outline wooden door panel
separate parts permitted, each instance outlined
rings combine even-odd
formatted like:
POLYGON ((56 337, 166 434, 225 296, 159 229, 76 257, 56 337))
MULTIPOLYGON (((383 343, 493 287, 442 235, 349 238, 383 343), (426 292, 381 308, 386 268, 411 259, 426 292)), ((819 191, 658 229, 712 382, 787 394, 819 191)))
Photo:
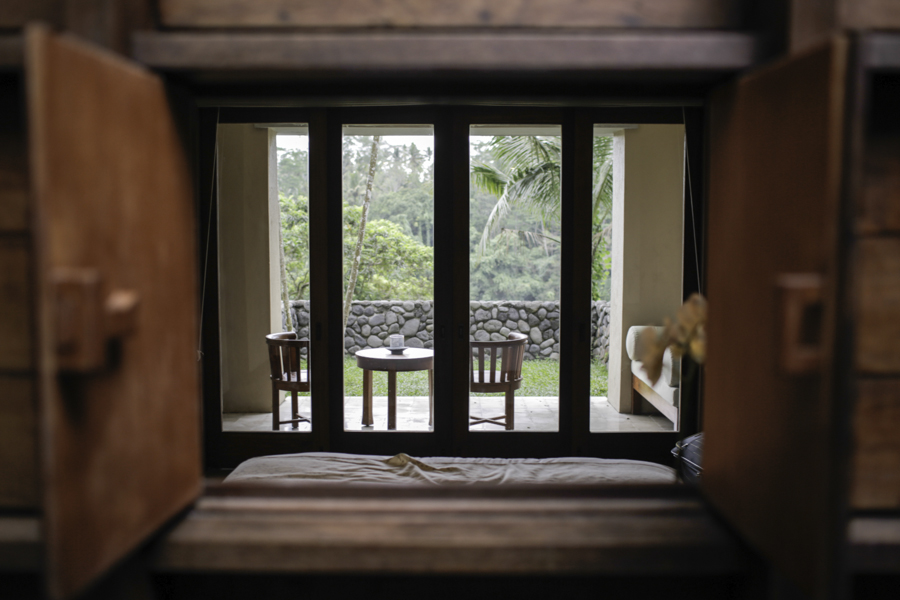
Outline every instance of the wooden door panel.
POLYGON ((0 338, 4 339, 0 347, 0 371, 27 372, 33 367, 33 316, 31 271, 32 265, 31 241, 28 235, 19 233, 12 235, 0 235, 0 314, 0 338))
POLYGON ((0 508, 35 510, 39 509, 39 490, 37 456, 36 387, 32 374, 18 374, 0 373, 0 508))
POLYGON ((900 430, 900 378, 859 379, 853 425, 854 435, 853 464, 851 483, 851 502, 854 509, 897 510, 900 506, 900 455, 897 438, 900 430))
POLYGON ((27 33, 26 54, 30 148, 38 243, 40 409, 48 576, 52 596, 70 596, 122 557, 200 494, 201 481, 195 239, 191 181, 184 154, 169 108, 164 87, 159 78, 119 58, 67 36, 56 36, 39 27, 27 33), (77 273, 75 288, 82 303, 75 302, 54 284, 65 274, 77 273), (80 362, 59 351, 65 341, 67 352, 83 350, 90 343, 101 363, 80 362), (123 309, 118 291, 137 301, 137 310, 123 309), (77 287, 89 279, 94 287, 77 287))
POLYGON ((822 48, 763 69, 715 92, 711 108, 708 274, 709 324, 704 424, 706 429, 703 489, 711 501, 747 540, 778 568, 810 593, 823 591, 835 542, 831 500, 837 495, 832 431, 833 409, 829 381, 835 302, 835 255, 840 187, 846 43, 840 39, 822 48), (804 296, 796 291, 813 287, 821 281, 821 319, 810 343, 816 348, 811 360, 788 363, 782 350, 789 311, 782 302, 804 296))
POLYGON ((855 253, 854 274, 854 288, 856 292, 856 327, 854 360, 857 371, 866 374, 894 375, 900 372, 900 345, 896 342, 900 334, 900 281, 896 275, 900 270, 900 240, 892 237, 872 237, 859 240, 855 253))

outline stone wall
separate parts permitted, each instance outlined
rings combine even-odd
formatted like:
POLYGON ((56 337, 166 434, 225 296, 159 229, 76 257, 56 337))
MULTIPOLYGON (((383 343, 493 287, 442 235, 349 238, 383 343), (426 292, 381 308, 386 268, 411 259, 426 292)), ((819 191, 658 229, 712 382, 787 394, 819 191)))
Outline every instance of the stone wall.
POLYGON ((508 334, 512 332, 524 333, 529 338, 525 348, 525 360, 542 358, 559 360, 559 317, 558 302, 522 302, 508 301, 506 302, 470 302, 470 339, 477 341, 501 341, 507 339, 508 334))
POLYGON ((609 361, 610 315, 610 306, 608 302, 602 301, 591 302, 592 306, 592 358, 596 358, 606 365, 609 361))
MULTIPOLYGON (((525 359, 559 359, 559 313, 558 302, 529 302, 501 301, 497 302, 470 302, 470 340, 504 340, 510 332, 521 332, 529 337, 525 359)), ((360 301, 353 303, 344 336, 344 351, 350 355, 361 349, 385 346, 388 335, 396 333, 404 335, 408 347, 433 348, 433 303, 429 301, 360 301)), ((609 305, 605 302, 592 302, 592 355, 606 363, 608 359, 609 322, 609 305)), ((308 337, 309 317, 307 301, 293 301, 291 305, 295 326, 301 338, 308 337)))

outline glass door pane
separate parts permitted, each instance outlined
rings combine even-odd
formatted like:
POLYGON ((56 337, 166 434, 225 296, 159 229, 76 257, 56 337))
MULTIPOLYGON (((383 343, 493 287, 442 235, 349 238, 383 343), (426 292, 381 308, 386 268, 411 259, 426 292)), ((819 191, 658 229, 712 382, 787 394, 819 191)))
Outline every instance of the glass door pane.
POLYGON ((432 125, 345 125, 343 139, 343 208, 344 430, 432 431, 434 302, 433 281, 434 212, 433 163, 434 142, 432 125))
POLYGON ((249 123, 218 126, 218 208, 222 408, 223 431, 256 431, 311 432, 308 367, 309 285, 308 202, 308 130, 306 124, 265 128, 249 123), (276 347, 265 337, 273 334, 292 339, 276 347), (273 373, 269 350, 277 353, 280 368, 273 373))
POLYGON ((593 178, 591 244, 591 334, 590 405, 591 431, 619 431, 619 421, 629 422, 630 414, 619 417, 619 413, 608 402, 608 374, 610 350, 611 316, 610 306, 612 277, 613 220, 613 135, 607 131, 594 132, 592 153, 593 178))
POLYGON ((561 126, 555 125, 472 125, 470 132, 470 327, 469 332, 471 364, 469 416, 471 431, 559 431, 559 343, 561 126))
POLYGON ((667 318, 674 318, 681 301, 682 287, 684 156, 684 129, 682 125, 594 125, 593 145, 591 333, 590 432, 652 432, 671 431, 676 428, 680 403, 680 362, 667 352, 664 357, 661 376, 654 381, 645 367, 642 348, 650 348, 667 318))

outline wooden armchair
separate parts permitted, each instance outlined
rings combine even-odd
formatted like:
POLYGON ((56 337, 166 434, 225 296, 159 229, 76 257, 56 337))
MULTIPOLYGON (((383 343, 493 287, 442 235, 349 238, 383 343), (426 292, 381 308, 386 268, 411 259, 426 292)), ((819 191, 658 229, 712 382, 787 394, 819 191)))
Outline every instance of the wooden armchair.
POLYGON ((497 417, 483 418, 470 416, 470 424, 489 423, 504 426, 506 430, 514 430, 514 408, 515 390, 522 386, 522 366, 527 336, 520 333, 510 333, 506 341, 470 342, 470 392, 483 393, 505 392, 505 414, 497 417))
POLYGON ((266 341, 268 349, 271 373, 272 391, 273 430, 279 430, 281 424, 290 423, 310 422, 309 418, 300 415, 298 411, 298 392, 310 392, 309 369, 309 341, 296 339, 296 332, 284 332, 266 335, 266 341), (280 421, 279 394, 282 390, 291 392, 292 406, 291 419, 280 421), (304 348, 307 359, 305 368, 301 368, 301 358, 304 348))

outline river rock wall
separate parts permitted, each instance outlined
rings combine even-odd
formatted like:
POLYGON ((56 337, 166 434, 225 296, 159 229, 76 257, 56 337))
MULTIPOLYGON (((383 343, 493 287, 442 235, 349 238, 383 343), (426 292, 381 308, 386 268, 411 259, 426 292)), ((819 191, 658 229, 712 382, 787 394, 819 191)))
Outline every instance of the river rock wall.
MULTIPOLYGON (((470 302, 469 335, 471 341, 504 340, 510 332, 519 332, 529 337, 525 355, 526 360, 559 358, 559 302, 536 302, 498 301, 498 302, 470 302)), ((411 301, 359 301, 353 303, 344 336, 344 349, 349 356, 360 350, 385 346, 389 335, 397 333, 404 335, 406 345, 410 347, 433 348, 434 314, 432 301, 411 301)), ((609 318, 609 304, 601 301, 591 303, 592 323, 592 356, 604 363, 608 362, 609 318)), ((307 338, 310 319, 308 301, 293 301, 291 305, 295 328, 301 339, 307 338)))

